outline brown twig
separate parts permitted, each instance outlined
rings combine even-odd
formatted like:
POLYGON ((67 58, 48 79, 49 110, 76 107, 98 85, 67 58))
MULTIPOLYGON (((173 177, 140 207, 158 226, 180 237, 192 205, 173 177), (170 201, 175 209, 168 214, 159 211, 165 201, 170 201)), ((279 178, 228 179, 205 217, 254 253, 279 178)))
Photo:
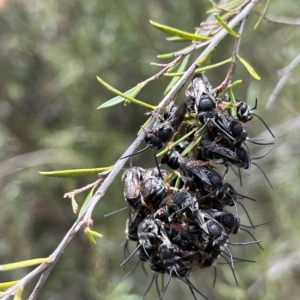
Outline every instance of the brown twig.
POLYGON ((300 63, 300 54, 298 54, 296 58, 287 66, 283 69, 281 71, 281 77, 273 91, 269 98, 267 103, 266 105, 266 109, 270 109, 271 107, 274 103, 279 93, 286 83, 290 75, 292 70, 300 63))
POLYGON ((239 34, 239 38, 237 38, 235 43, 234 50, 232 56, 232 60, 226 76, 224 80, 218 87, 214 89, 215 92, 220 93, 224 91, 228 86, 231 82, 234 72, 236 68, 237 54, 238 54, 241 40, 242 33, 244 28, 245 20, 247 19, 244 19, 241 23, 238 33, 239 34))
MULTIPOLYGON (((42 272, 44 273, 41 276, 29 298, 29 300, 34 300, 38 295, 55 265, 63 252, 72 239, 81 228, 88 226, 90 223, 92 213, 96 205, 103 196, 118 174, 126 162, 128 158, 123 159, 119 159, 115 164, 107 177, 96 192, 80 217, 75 222, 64 238, 55 250, 50 256, 52 263, 50 264, 42 264, 23 278, 15 285, 6 291, 6 295, 1 298, 7 300, 13 296, 17 292, 20 287, 23 287, 37 275, 42 272)), ((157 113, 162 113, 163 109, 172 101, 178 92, 184 85, 187 80, 191 77, 197 67, 197 62, 205 58, 210 52, 214 48, 219 44, 228 33, 224 28, 220 32, 211 39, 209 44, 201 54, 192 64, 181 78, 177 82, 169 92, 162 100, 158 106, 157 113)), ((252 0, 245 8, 228 23, 229 28, 233 28, 249 15, 260 1, 261 0, 252 0)), ((141 132, 141 133, 123 154, 122 157, 131 155, 141 143, 144 140, 145 132, 141 132)), ((150 130, 157 119, 152 116, 146 128, 146 129, 150 130)))

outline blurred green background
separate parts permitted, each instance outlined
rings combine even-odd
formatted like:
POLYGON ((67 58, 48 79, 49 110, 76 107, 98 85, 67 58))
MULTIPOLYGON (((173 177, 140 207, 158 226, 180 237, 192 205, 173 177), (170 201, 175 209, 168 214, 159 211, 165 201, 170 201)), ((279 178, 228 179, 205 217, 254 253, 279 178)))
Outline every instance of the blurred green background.
MULTIPOLYGON (((83 186, 96 180, 97 176, 63 179, 42 177, 37 171, 101 167, 113 164, 130 144, 145 119, 145 109, 132 105, 125 107, 121 105, 98 111, 97 106, 114 96, 96 82, 96 74, 121 91, 125 91, 154 74, 159 68, 150 66, 150 62, 157 61, 156 55, 182 48, 181 44, 166 42, 164 34, 156 30, 148 23, 148 19, 189 31, 206 19, 205 12, 211 5, 205 0, 172 1, 104 0, 73 1, 1 0, 0 5, 0 146, 0 264, 47 256, 55 249, 77 217, 72 211, 70 201, 63 198, 64 193, 83 186)), ((239 283, 237 288, 228 265, 217 265, 218 273, 216 287, 212 289, 213 269, 193 270, 192 282, 210 299, 299 299, 300 262, 299 179, 300 98, 299 94, 300 66, 295 69, 271 109, 263 109, 279 78, 277 71, 288 65, 300 52, 300 27, 263 22, 257 30, 252 30, 259 16, 253 15, 247 20, 241 44, 240 54, 254 67, 262 79, 256 82, 242 66, 238 65, 234 79, 243 79, 243 83, 236 91, 237 98, 252 104, 257 96, 259 103, 258 113, 269 125, 276 136, 276 143, 272 152, 258 163, 268 175, 274 187, 270 188, 258 169, 253 167, 251 177, 244 172, 244 186, 240 187, 236 176, 227 177, 240 193, 250 192, 250 196, 259 200, 255 203, 243 200, 254 223, 272 222, 255 230, 255 237, 262 240, 263 252, 257 246, 231 247, 235 256, 255 260, 257 263, 239 263, 235 265, 239 283)), ((142 296, 151 280, 151 272, 147 266, 148 277, 140 266, 123 283, 118 283, 134 263, 130 261, 125 271, 119 266, 123 259, 124 229, 128 211, 106 218, 103 215, 125 206, 120 175, 93 212, 94 228, 105 236, 95 245, 91 244, 82 231, 75 237, 59 261, 38 298, 48 300, 75 299, 105 299, 136 300, 142 296)), ((299 7, 296 1, 273 0, 268 13, 274 16, 299 18, 299 7)), ((169 79, 163 78, 144 87, 138 98, 153 104, 159 103, 169 79)), ((188 287, 174 278, 163 299, 192 299, 188 287)), ((230 57, 234 43, 233 37, 227 37, 217 48, 214 63, 230 57)), ((273 139, 257 118, 246 126, 250 137, 262 136, 269 142, 273 139)), ((228 66, 206 73, 215 87, 224 79, 228 66)), ((28 273, 28 268, 0 274, 0 282, 19 279, 28 273)), ((152 155, 148 152, 133 158, 133 164, 145 167, 153 166, 152 155)), ((231 237, 233 241, 247 241, 251 239, 246 233, 231 237)), ((255 146, 252 153, 255 157, 266 151, 267 147, 255 146)), ((154 286, 145 299, 158 299, 154 286)), ((80 194, 75 198, 80 205, 87 194, 80 194)), ((25 290, 23 298, 27 298, 33 285, 29 285, 25 290)), ((242 223, 249 224, 241 209, 242 223)), ((182 93, 180 100, 186 99, 182 93)))

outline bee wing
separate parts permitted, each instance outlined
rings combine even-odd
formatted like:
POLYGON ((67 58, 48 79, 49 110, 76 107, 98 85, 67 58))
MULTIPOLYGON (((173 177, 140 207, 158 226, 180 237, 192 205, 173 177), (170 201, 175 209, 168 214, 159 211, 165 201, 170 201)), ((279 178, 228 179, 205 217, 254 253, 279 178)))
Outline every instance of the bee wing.
POLYGON ((211 183, 206 173, 206 171, 204 168, 195 166, 195 162, 198 162, 192 159, 188 158, 184 157, 186 158, 179 158, 180 169, 181 168, 184 172, 184 169, 186 169, 195 176, 199 178, 201 181, 206 183, 209 185, 211 185, 211 183))
POLYGON ((205 219, 205 215, 203 211, 198 210, 198 211, 195 215, 195 221, 199 227, 200 228, 206 233, 209 234, 209 233, 205 219))
POLYGON ((201 167, 194 167, 190 168, 190 171, 196 176, 203 182, 209 185, 211 185, 211 183, 207 175, 206 169, 205 169, 201 167))
POLYGON ((235 153, 231 150, 225 147, 215 144, 210 150, 211 151, 215 153, 221 154, 222 155, 232 160, 236 161, 240 161, 240 160, 235 153))
POLYGON ((180 124, 183 122, 185 115, 187 111, 187 104, 188 103, 184 102, 180 104, 174 114, 170 117, 170 121, 169 121, 171 126, 172 126, 175 131, 179 128, 180 124))

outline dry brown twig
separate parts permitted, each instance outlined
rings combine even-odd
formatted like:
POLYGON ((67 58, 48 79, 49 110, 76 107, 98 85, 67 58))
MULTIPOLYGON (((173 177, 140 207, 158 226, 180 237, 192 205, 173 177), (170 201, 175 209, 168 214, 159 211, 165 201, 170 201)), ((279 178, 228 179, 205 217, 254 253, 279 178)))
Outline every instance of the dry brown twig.
MULTIPOLYGON (((24 286, 39 274, 42 273, 39 280, 29 298, 29 300, 33 300, 36 299, 52 270, 69 243, 80 229, 87 227, 91 222, 91 215, 96 205, 103 196, 128 159, 128 158, 124 159, 119 159, 115 164, 106 178, 96 192, 80 217, 75 222, 53 253, 48 257, 53 261, 49 264, 43 263, 25 276, 15 285, 6 291, 5 295, 1 299, 7 300, 14 296, 19 289, 24 286)), ((209 42, 205 49, 191 65, 182 77, 177 82, 169 92, 158 105, 157 113, 161 114, 163 110, 174 98, 187 81, 192 75, 197 67, 197 63, 205 58, 224 38, 228 33, 225 29, 221 29, 209 42)), ((249 15, 261 0, 251 0, 240 13, 235 16, 227 25, 232 29, 249 16, 249 15)), ((143 130, 140 134, 123 154, 122 157, 131 155, 143 141, 146 133, 143 130)), ((153 115, 146 127, 147 131, 151 129, 157 119, 153 115)), ((151 77, 157 77, 162 76, 157 74, 151 77)))

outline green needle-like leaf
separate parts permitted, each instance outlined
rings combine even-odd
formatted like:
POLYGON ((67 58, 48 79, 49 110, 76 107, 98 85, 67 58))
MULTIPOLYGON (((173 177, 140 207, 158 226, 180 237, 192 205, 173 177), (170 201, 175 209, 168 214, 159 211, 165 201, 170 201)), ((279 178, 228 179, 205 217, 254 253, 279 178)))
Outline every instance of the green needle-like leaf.
POLYGON ((238 34, 233 30, 229 27, 228 28, 227 24, 222 20, 223 19, 218 16, 220 15, 214 14, 214 16, 217 22, 231 35, 236 38, 238 38, 241 36, 238 34))
POLYGON ((237 80, 231 84, 226 88, 228 89, 232 88, 231 89, 235 88, 241 84, 242 82, 242 80, 237 80))
MULTIPOLYGON (((184 70, 185 70, 189 60, 190 56, 191 55, 187 55, 183 60, 180 65, 177 71, 180 72, 184 72, 184 70)), ((164 94, 165 96, 176 83, 179 79, 181 77, 173 77, 169 84, 164 92, 164 94)))
POLYGON ((98 238, 104 237, 103 236, 103 235, 95 231, 90 230, 90 229, 88 226, 85 230, 86 233, 89 239, 92 243, 97 244, 96 239, 95 241, 95 237, 98 238))
POLYGON ((43 263, 50 263, 52 262, 50 258, 37 258, 39 259, 34 259, 13 263, 8 264, 0 265, 0 271, 8 271, 23 268, 43 263))
POLYGON ((252 66, 245 60, 238 55, 237 56, 237 57, 239 60, 244 66, 250 74, 254 79, 259 80, 261 79, 258 74, 257 74, 252 66))
POLYGON ((17 281, 12 281, 8 282, 0 283, 0 290, 5 290, 13 286, 19 282, 21 280, 15 280, 17 281))
POLYGON ((24 288, 22 286, 20 287, 19 287, 13 299, 14 300, 22 300, 22 293, 24 288))
MULTIPOLYGON (((214 69, 231 62, 232 58, 230 58, 228 59, 218 63, 203 67, 199 68, 196 69, 194 73, 195 74, 203 73, 203 72, 214 69)), ((184 75, 184 72, 177 72, 175 73, 165 73, 164 76, 169 77, 180 77, 184 75)))
POLYGON ((183 31, 167 26, 166 26, 150 20, 150 24, 156 28, 170 35, 179 37, 186 40, 198 41, 202 41, 201 42, 210 40, 210 38, 204 36, 198 35, 193 34, 188 32, 183 31))
POLYGON ((235 117, 237 116, 237 109, 235 105, 236 105, 236 102, 235 97, 233 92, 232 87, 229 89, 230 93, 230 98, 232 106, 231 111, 232 116, 235 117))
POLYGON ((213 4, 214 7, 206 11, 207 14, 215 13, 226 10, 233 10, 245 1, 243 0, 233 0, 235 1, 231 1, 221 6, 220 5, 218 9, 213 1, 209 1, 213 4))
POLYGON ((257 22, 254 27, 254 30, 258 29, 257 28, 260 24, 264 18, 268 10, 270 4, 270 0, 267 0, 266 6, 265 6, 263 11, 258 21, 257 22))
MULTIPOLYGON (((127 100, 123 97, 121 96, 117 96, 107 101, 97 108, 97 109, 101 109, 109 107, 116 105, 125 101, 125 105, 127 101, 128 102, 130 103, 131 102, 127 100)), ((141 86, 136 86, 133 88, 123 93, 129 97, 134 97, 140 92, 143 87, 143 85, 139 85, 141 86)))
POLYGON ((81 216, 85 209, 87 207, 91 200, 93 196, 95 188, 98 186, 96 184, 90 191, 85 200, 84 201, 84 202, 79 212, 78 217, 79 218, 81 216))
MULTIPOLYGON (((113 93, 118 95, 125 99, 126 99, 133 103, 147 108, 153 110, 155 110, 157 107, 151 105, 133 98, 127 95, 125 94, 127 93, 123 93, 114 88, 97 76, 97 78, 98 82, 106 88, 113 93)), ((143 86, 144 85, 141 85, 137 87, 140 91, 143 86)), ((103 108, 104 102, 100 107, 97 108, 99 109, 103 108)), ((108 107, 106 106, 104 106, 104 107, 108 107)), ((118 103, 120 103, 119 101, 118 103)))
POLYGON ((176 141, 168 147, 166 147, 163 151, 159 152, 156 156, 157 157, 163 156, 164 154, 168 153, 169 150, 171 150, 176 147, 179 143, 183 141, 188 137, 194 133, 195 133, 196 129, 194 129, 176 141))
POLYGON ((174 36, 176 37, 173 36, 171 37, 167 37, 166 39, 167 41, 176 42, 190 42, 190 40, 185 39, 178 37, 174 36))
POLYGON ((205 66, 209 64, 211 62, 216 49, 215 47, 211 49, 204 58, 197 62, 197 66, 205 66))
POLYGON ((113 166, 109 166, 109 167, 96 168, 90 169, 81 169, 69 170, 55 171, 43 172, 39 172, 41 175, 51 177, 74 177, 90 175, 94 174, 98 174, 98 173, 110 170, 113 166))

